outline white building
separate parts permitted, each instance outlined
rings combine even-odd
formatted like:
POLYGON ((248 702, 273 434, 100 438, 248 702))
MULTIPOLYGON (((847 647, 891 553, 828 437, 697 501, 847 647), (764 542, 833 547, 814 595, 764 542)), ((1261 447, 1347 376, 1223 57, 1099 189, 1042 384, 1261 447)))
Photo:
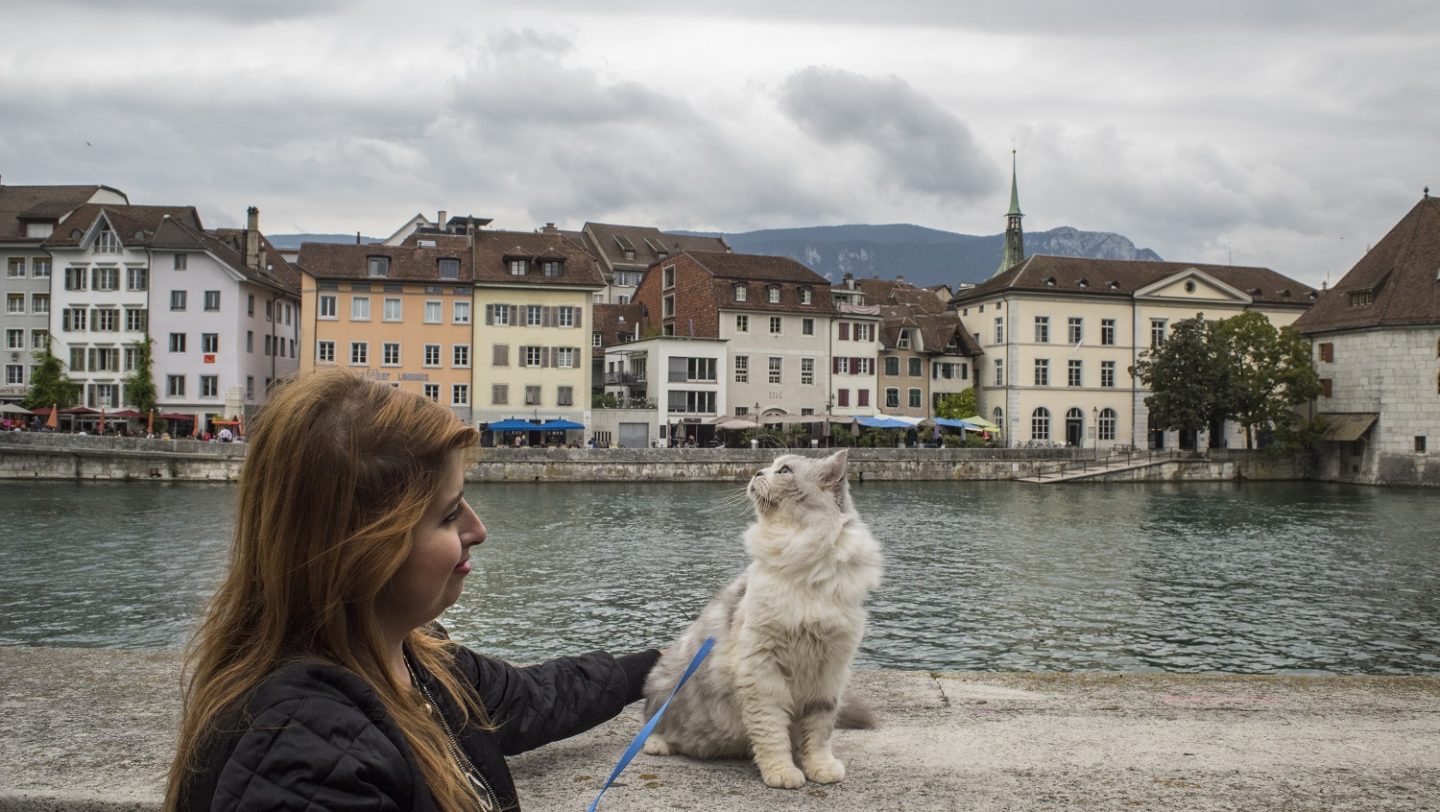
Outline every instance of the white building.
POLYGON ((606 393, 633 400, 639 397, 654 404, 647 427, 634 422, 619 424, 617 439, 621 447, 644 447, 652 438, 666 445, 682 443, 692 438, 703 443, 712 438, 715 419, 728 411, 725 382, 728 378, 726 341, 716 338, 661 336, 612 347, 606 351, 606 393))
POLYGON ((134 371, 141 342, 151 337, 152 373, 161 413, 238 417, 263 402, 268 383, 296 370, 295 348, 298 326, 298 296, 294 294, 288 266, 258 233, 254 208, 247 230, 205 232, 194 207, 124 206, 86 204, 61 221, 43 247, 53 259, 51 330, 54 352, 65 365, 71 380, 81 385, 82 405, 113 410, 132 403, 124 388, 124 378, 134 371))
POLYGON ((33 372, 39 362, 36 354, 47 348, 50 333, 52 260, 41 245, 51 237, 57 224, 80 206, 88 203, 129 204, 124 192, 105 186, 0 186, 0 268, 4 269, 0 281, 0 298, 6 303, 0 313, 0 328, 5 334, 5 376, 0 382, 0 402, 17 402, 27 395, 33 372))
POLYGON ((1221 426, 1222 434, 1183 435, 1150 427, 1145 399, 1149 393, 1132 373, 1142 353, 1165 339, 1174 323, 1201 315, 1213 321, 1251 310, 1262 312, 1277 328, 1291 324, 1314 302, 1315 290, 1266 268, 1041 256, 1032 256, 975 287, 959 291, 951 301, 985 353, 978 363, 977 396, 982 416, 1003 427, 1005 443, 1011 447, 1033 443, 1106 448, 1119 444, 1153 448, 1245 445, 1239 426, 1221 426))

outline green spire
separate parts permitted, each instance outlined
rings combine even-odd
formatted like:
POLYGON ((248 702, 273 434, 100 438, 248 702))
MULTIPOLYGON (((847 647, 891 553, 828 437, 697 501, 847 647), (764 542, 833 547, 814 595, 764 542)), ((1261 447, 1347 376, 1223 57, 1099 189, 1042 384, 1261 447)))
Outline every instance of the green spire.
POLYGON ((1023 216, 1018 201, 1018 190, 1016 166, 1016 151, 1012 149, 1012 182, 1010 206, 1009 210, 1007 214, 1011 216, 1023 216))
POLYGON ((1004 250, 1000 264, 995 273, 997 275, 1024 261, 1023 232, 1021 221, 1023 217, 1018 200, 1018 187, 1016 165, 1016 151, 1012 149, 1012 182, 1010 207, 1007 213, 1004 240, 1004 250))

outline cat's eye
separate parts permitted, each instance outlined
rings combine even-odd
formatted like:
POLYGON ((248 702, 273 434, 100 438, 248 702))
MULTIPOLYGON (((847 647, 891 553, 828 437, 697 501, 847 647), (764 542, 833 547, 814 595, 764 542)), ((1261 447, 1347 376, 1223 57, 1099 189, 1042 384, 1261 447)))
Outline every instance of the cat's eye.
POLYGON ((786 464, 777 470, 777 474, 786 474, 791 473, 791 468, 786 464))

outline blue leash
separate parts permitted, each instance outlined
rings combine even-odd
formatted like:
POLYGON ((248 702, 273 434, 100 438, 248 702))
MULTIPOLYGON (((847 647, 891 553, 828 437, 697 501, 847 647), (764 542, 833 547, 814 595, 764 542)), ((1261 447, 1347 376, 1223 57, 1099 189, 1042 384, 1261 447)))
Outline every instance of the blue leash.
POLYGON ((624 753, 597 796, 587 808, 587 812, 595 812, 603 795, 643 747, 644 743, 664 714, 670 703, 681 688, 698 668, 709 653, 715 641, 713 637, 708 637, 702 644, 694 657, 666 700, 654 715, 641 729, 624 753))

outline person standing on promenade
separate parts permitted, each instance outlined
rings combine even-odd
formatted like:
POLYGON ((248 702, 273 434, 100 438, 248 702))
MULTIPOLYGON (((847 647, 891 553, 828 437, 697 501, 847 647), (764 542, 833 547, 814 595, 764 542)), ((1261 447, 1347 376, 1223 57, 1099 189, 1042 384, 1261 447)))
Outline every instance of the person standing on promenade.
POLYGON ((517 793, 503 757, 568 737, 614 717, 625 705, 640 698, 644 679, 660 654, 654 649, 619 657, 599 651, 521 669, 451 642, 434 620, 459 597, 474 547, 486 540, 485 526, 463 498, 464 476, 479 435, 444 406, 340 370, 326 370, 285 384, 256 421, 242 474, 229 572, 211 603, 187 655, 184 709, 164 809, 518 809, 517 793))

